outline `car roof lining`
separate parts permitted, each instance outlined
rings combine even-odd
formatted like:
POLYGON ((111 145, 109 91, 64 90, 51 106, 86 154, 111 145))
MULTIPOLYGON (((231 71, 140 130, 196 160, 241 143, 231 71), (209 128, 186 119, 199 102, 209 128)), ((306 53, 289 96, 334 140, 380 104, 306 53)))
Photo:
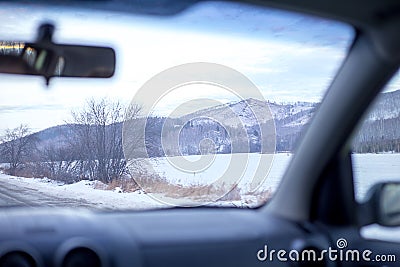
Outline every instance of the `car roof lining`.
MULTIPOLYGON (((372 0, 354 0, 348 1, 344 0, 328 1, 303 0, 299 2, 298 0, 224 0, 227 2, 238 2, 251 4, 261 6, 266 6, 305 13, 342 21, 350 24, 354 26, 363 28, 369 26, 379 26, 383 19, 387 19, 393 17, 398 17, 400 14, 400 2, 396 0, 382 0, 378 1, 372 0)), ((32 4, 44 4, 88 8, 97 8, 107 10, 134 13, 146 15, 171 16, 179 13, 197 3, 204 2, 208 0, 183 0, 179 1, 171 0, 79 0, 16 0, 10 1, 4 0, 0 0, 0 2, 4 2, 32 4)))
MULTIPOLYGON (((396 0, 353 0, 349 1, 345 0, 327 1, 304 0, 300 1, 296 0, 223 0, 222 2, 237 2, 259 6, 276 8, 291 11, 322 17, 343 22, 353 26, 359 31, 366 33, 373 39, 380 52, 384 54, 386 49, 391 51, 385 55, 389 58, 393 57, 400 58, 400 51, 397 50, 397 44, 400 43, 400 35, 381 35, 381 30, 390 25, 392 20, 398 20, 400 24, 400 1, 396 0)), ((120 12, 132 14, 164 16, 170 16, 175 15, 198 3, 210 1, 204 0, 183 0, 179 1, 171 0, 87 0, 83 1, 73 0, 16 0, 12 1, 0 0, 0 2, 6 2, 15 4, 56 5, 63 7, 91 9, 120 12)))

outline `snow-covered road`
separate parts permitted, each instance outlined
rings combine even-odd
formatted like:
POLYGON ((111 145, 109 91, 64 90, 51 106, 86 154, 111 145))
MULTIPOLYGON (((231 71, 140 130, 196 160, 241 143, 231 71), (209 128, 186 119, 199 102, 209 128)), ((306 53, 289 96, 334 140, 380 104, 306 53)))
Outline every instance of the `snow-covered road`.
POLYGON ((22 186, 19 182, 15 183, 15 180, 11 179, 3 179, 1 184, 0 191, 0 206, 30 206, 32 207, 40 205, 43 206, 54 206, 77 207, 91 207, 95 206, 94 203, 91 203, 84 199, 80 198, 81 199, 68 198, 61 195, 51 194, 46 193, 39 191, 32 187, 26 186, 22 186))
MULTIPOLYGON (((77 208, 79 207, 106 210, 135 210, 164 207, 170 207, 170 205, 162 204, 153 198, 159 196, 154 194, 153 197, 140 191, 119 193, 109 190, 101 190, 106 185, 84 180, 74 184, 64 185, 48 179, 24 178, 11 176, 0 173, 0 207, 15 206, 51 206, 77 208)), ((399 180, 400 166, 400 154, 354 154, 353 156, 356 196, 358 200, 362 200, 365 194, 372 185, 382 180, 399 180)), ((218 155, 210 168, 195 175, 185 172, 180 172, 164 159, 157 160, 156 171, 166 176, 169 182, 189 186, 193 184, 209 184, 224 171, 231 161, 230 155, 218 155)), ((273 163, 262 188, 275 190, 289 161, 292 156, 285 154, 275 154, 273 163)), ((263 155, 257 154, 249 154, 250 159, 239 186, 253 177, 263 155)), ((244 203, 238 202, 229 201, 215 204, 240 206, 244 203)), ((198 156, 191 156, 192 160, 198 156)))
POLYGON ((85 208, 106 210, 125 209, 147 209, 151 208, 162 207, 163 205, 153 199, 149 196, 138 191, 131 193, 118 193, 114 191, 95 189, 94 186, 95 182, 87 181, 81 181, 75 184, 67 185, 60 185, 53 181, 46 179, 24 178, 11 176, 0 173, 0 207, 19 206, 37 206, 79 208, 85 208))

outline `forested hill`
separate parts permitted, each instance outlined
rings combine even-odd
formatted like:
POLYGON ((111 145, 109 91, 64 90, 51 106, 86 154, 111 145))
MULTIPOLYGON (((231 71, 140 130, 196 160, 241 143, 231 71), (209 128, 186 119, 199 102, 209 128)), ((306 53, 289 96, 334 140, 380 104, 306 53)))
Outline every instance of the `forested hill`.
POLYGON ((359 134, 356 136, 353 148, 355 152, 362 153, 391 152, 391 151, 400 152, 400 90, 395 91, 382 94, 380 96, 374 104, 360 129, 359 134))
MULTIPOLYGON (((271 122, 271 118, 263 113, 266 106, 270 108, 276 130, 276 151, 292 151, 303 130, 318 107, 318 103, 301 102, 281 104, 261 101, 253 99, 234 102, 209 108, 178 118, 169 118, 153 117, 147 118, 146 139, 146 146, 151 156, 175 155, 179 151, 185 155, 200 154, 200 141, 206 138, 212 141, 213 145, 212 150, 218 153, 231 153, 248 151, 253 152, 260 152, 262 140, 260 134, 260 127, 271 122), (161 139, 163 133, 164 147, 168 149, 168 142, 175 143, 172 139, 179 135, 179 149, 169 147, 169 151, 162 150, 161 139), (239 118, 246 131, 245 136, 236 128, 238 120, 231 118, 232 112, 239 118), (236 142, 237 146, 232 148, 232 142, 236 142), (254 113, 258 114, 256 121, 254 113)), ((392 92, 382 93, 375 103, 374 108, 365 119, 360 131, 356 137, 353 147, 354 151, 360 153, 391 152, 400 152, 400 90, 392 92)), ((79 157, 73 153, 79 149, 70 145, 84 126, 77 124, 52 127, 33 134, 38 150, 68 150, 71 157, 79 157)), ((105 133, 107 138, 120 138, 122 131, 122 123, 111 125, 105 133)), ((110 143, 120 146, 121 140, 110 140, 110 143)), ((97 126, 93 125, 89 127, 95 132, 97 126)), ((122 149, 118 149, 118 156, 122 156, 122 149)))
MULTIPOLYGON (((262 138, 260 128, 272 124, 271 116, 264 115, 265 108, 269 106, 275 125, 277 142, 276 147, 278 151, 289 151, 293 149, 294 145, 300 134, 302 128, 308 122, 318 105, 317 103, 301 102, 286 104, 270 103, 251 99, 225 104, 203 110, 177 118, 153 117, 147 118, 146 137, 146 145, 151 156, 175 155, 177 148, 168 147, 168 143, 175 143, 172 139, 179 135, 179 149, 184 155, 200 154, 200 141, 206 138, 212 140, 215 145, 214 149, 217 153, 260 152, 262 138), (164 141, 164 151, 161 150, 161 137, 162 133, 164 141), (238 128, 239 124, 245 127, 245 133, 238 128), (239 145, 232 147, 232 141, 239 145), (255 114, 259 115, 256 120, 255 114), (233 113, 235 118, 231 118, 233 113)), ((49 128, 34 134, 39 149, 57 148, 73 143, 77 133, 82 131, 82 125, 73 124, 57 126, 49 128)), ((122 123, 112 126, 113 130, 122 133, 122 123)), ((91 126, 92 130, 95 132, 96 126, 91 126)))

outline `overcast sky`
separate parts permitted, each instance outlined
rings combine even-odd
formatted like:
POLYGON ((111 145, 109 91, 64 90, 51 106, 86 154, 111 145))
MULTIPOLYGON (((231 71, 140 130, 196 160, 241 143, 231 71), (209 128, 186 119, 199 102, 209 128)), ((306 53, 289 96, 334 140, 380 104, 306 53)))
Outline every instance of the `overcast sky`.
MULTIPOLYGON (((106 13, 94 14, 83 12, 61 10, 54 8, 45 11, 33 6, 21 8, 1 6, 2 22, 0 37, 4 40, 32 40, 36 34, 35 30, 41 21, 55 21, 57 42, 107 45, 117 49, 117 70, 114 78, 97 80, 69 79, 53 79, 47 89, 43 78, 6 75, 0 75, 2 80, 0 106, 0 135, 6 128, 15 127, 22 123, 27 124, 35 131, 61 124, 70 119, 71 110, 80 108, 89 97, 107 97, 126 103, 130 102, 139 88, 148 80, 161 71, 180 64, 195 62, 211 62, 225 65, 246 75, 261 91, 265 99, 280 102, 309 101, 317 102, 321 100, 324 93, 345 56, 354 34, 352 29, 343 25, 311 18, 307 18, 272 10, 268 11, 228 4, 219 3, 199 5, 176 17, 158 19, 106 13)), ((193 99, 207 97, 223 102, 236 100, 235 96, 221 90, 214 90, 210 87, 193 86, 184 91, 166 96, 157 108, 157 112, 164 115, 176 106, 193 99)), ((400 89, 400 83, 398 78, 390 84, 390 90, 400 89)))

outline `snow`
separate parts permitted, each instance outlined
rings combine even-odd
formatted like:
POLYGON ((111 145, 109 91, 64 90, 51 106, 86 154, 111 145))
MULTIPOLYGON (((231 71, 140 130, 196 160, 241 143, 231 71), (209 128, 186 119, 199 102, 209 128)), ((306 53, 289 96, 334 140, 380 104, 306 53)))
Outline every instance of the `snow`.
MULTIPOLYGON (((266 189, 275 190, 279 182, 283 172, 291 156, 287 153, 274 155, 274 161, 271 168, 264 163, 273 160, 272 155, 259 154, 255 153, 252 154, 217 155, 210 166, 201 171, 195 173, 177 169, 171 163, 171 158, 162 158, 153 161, 155 171, 166 177, 169 182, 173 184, 185 186, 198 185, 207 185, 213 183, 224 174, 232 162, 245 160, 244 169, 233 173, 240 174, 226 180, 227 188, 231 188, 230 183, 234 184, 239 183, 239 187, 244 190, 249 190, 254 177, 258 177, 257 184, 263 181, 261 189, 266 189)), ((153 199, 160 196, 148 194, 138 191, 130 193, 124 192, 121 188, 117 187, 112 190, 105 190, 107 186, 98 181, 89 181, 85 180, 72 184, 65 184, 46 178, 31 178, 15 177, 0 173, 0 180, 4 180, 13 185, 33 190, 55 198, 75 199, 90 203, 94 207, 100 209, 145 209, 163 207, 169 206, 153 199)), ((254 195, 243 196, 242 201, 221 201, 215 205, 224 205, 243 206, 243 202, 249 203, 257 201, 254 195)), ((184 156, 191 162, 196 162, 200 156, 184 156)), ((177 157, 171 157, 176 160, 177 157)))
MULTIPOLYGON (((64 199, 81 200, 88 203, 92 206, 99 209, 144 209, 164 207, 168 207, 170 205, 162 204, 153 197, 161 198, 160 196, 148 194, 145 194, 141 191, 126 193, 119 186, 112 190, 104 190, 107 186, 98 181, 91 181, 83 180, 73 184, 65 184, 46 178, 31 178, 15 177, 0 173, 0 180, 6 180, 9 184, 33 190, 58 199, 64 199)), ((180 171, 172 167, 166 158, 159 159, 155 162, 157 165, 157 170, 165 174, 168 179, 171 183, 179 184, 185 186, 207 184, 211 182, 215 182, 215 177, 218 177, 225 169, 219 166, 229 163, 230 155, 220 155, 212 166, 205 171, 194 174, 180 171)), ((250 155, 249 159, 254 163, 250 164, 245 176, 248 177, 254 176, 257 159, 262 161, 262 157, 258 154, 250 155)), ((222 201, 216 205, 226 205, 241 206, 244 204, 240 201, 222 201)), ((255 201, 254 197, 246 197, 242 200, 248 202, 255 201)), ((192 161, 196 161, 198 156, 187 156, 192 161)), ((275 177, 274 184, 278 183, 278 176, 275 177)), ((60 206, 64 205, 60 202, 60 206)))
POLYGON ((368 114, 367 121, 375 121, 380 120, 391 119, 400 117, 400 105, 398 104, 400 99, 400 90, 384 93, 379 96, 377 101, 374 104, 373 108, 370 109, 370 113, 368 114))
MULTIPOLYGON (((202 185, 207 185, 215 183, 234 165, 239 165, 244 168, 235 173, 236 175, 229 180, 238 183, 239 189, 248 190, 250 183, 254 181, 254 177, 258 177, 261 189, 270 189, 274 191, 277 187, 292 155, 288 153, 281 153, 272 155, 266 154, 254 153, 250 154, 222 154, 205 156, 206 166, 198 165, 201 155, 152 159, 151 165, 158 174, 166 178, 170 183, 183 186, 202 185), (179 165, 181 160, 186 160, 186 169, 179 165), (195 170, 199 166, 203 168, 195 170)), ((119 186, 112 190, 104 190, 107 186, 98 181, 89 181, 85 180, 72 184, 65 184, 48 179, 14 177, 0 173, 0 179, 5 180, 10 183, 34 189, 47 194, 52 194, 56 196, 73 198, 79 197, 108 208, 135 208, 141 205, 145 208, 149 206, 158 205, 153 199, 140 191, 129 193, 124 192, 119 186), (107 198, 107 205, 100 200, 107 198)), ((357 200, 361 201, 370 187, 374 184, 383 181, 400 181, 400 154, 352 154, 356 195, 357 200)))
MULTIPOLYGON (((279 184, 282 176, 292 156, 288 153, 281 153, 272 155, 266 154, 254 153, 250 154, 222 154, 205 156, 205 166, 199 165, 201 156, 196 155, 192 156, 161 158, 151 161, 151 165, 156 173, 166 178, 170 183, 187 187, 195 185, 206 185, 215 184, 228 170, 235 174, 224 181, 228 182, 237 183, 239 188, 244 192, 253 189, 250 185, 256 183, 260 190, 275 190, 279 184), (179 165, 183 159, 187 161, 184 169, 179 165), (240 167, 240 169, 231 169, 234 167, 240 167)), ((33 189, 43 193, 65 198, 81 198, 102 208, 111 209, 129 209, 157 207, 161 205, 151 197, 139 191, 127 193, 117 186, 114 190, 104 190, 107 186, 98 181, 90 181, 84 180, 74 184, 64 184, 45 178, 41 179, 16 177, 0 174, 0 179, 13 184, 33 189)), ((353 154, 355 187, 357 200, 362 200, 370 187, 374 184, 381 181, 392 180, 400 181, 400 154, 353 154)))
POLYGON ((289 117, 296 114, 305 111, 309 111, 311 114, 315 107, 315 103, 301 102, 300 103, 292 104, 279 104, 269 103, 269 106, 275 120, 281 120, 289 117))
POLYGON ((393 119, 400 117, 400 110, 384 110, 383 112, 379 113, 378 111, 374 111, 369 114, 366 121, 370 122, 382 120, 393 119))
MULTIPOLYGON (((299 113, 309 111, 311 114, 315 108, 316 103, 301 102, 290 104, 277 104, 250 98, 245 100, 220 105, 198 111, 183 117, 183 119, 196 118, 204 117, 204 120, 198 120, 205 124, 208 118, 213 118, 221 122, 225 125, 235 127, 239 124, 247 127, 263 123, 271 119, 280 120, 284 119, 299 113), (232 114, 236 114, 236 116, 232 116, 232 114)), ((310 116, 305 115, 294 124, 297 125, 303 125, 308 122, 310 116)))
MULTIPOLYGON (((208 168, 195 173, 180 170, 171 165, 170 158, 161 158, 154 162, 155 170, 164 175, 172 183, 188 186, 192 185, 213 183, 229 168, 229 163, 234 162, 239 159, 247 159, 244 170, 236 178, 239 182, 239 187, 245 190, 249 189, 253 177, 267 175, 259 189, 270 189, 274 191, 277 187, 292 155, 287 153, 274 154, 270 169, 266 163, 271 155, 266 155, 255 153, 236 158, 231 155, 216 155, 208 168), (257 168, 261 166, 261 171, 257 168)), ((113 190, 104 190, 107 186, 97 181, 81 181, 75 184, 65 185, 46 178, 42 179, 14 177, 0 173, 0 180, 13 185, 33 190, 57 198, 73 199, 85 201, 100 209, 139 209, 160 208, 169 206, 156 201, 152 196, 139 191, 128 193, 117 187, 113 190)), ((357 201, 361 201, 370 187, 375 183, 390 180, 400 181, 400 154, 389 154, 353 154, 354 173, 356 196, 357 201)), ((362 227, 361 233, 364 238, 375 238, 400 242, 400 227, 390 229, 376 225, 362 227)), ((245 195, 241 201, 224 201, 213 204, 217 205, 244 206, 257 199, 253 196, 245 195)), ((185 156, 191 162, 199 161, 199 156, 185 156)))
MULTIPOLYGON (((391 180, 400 181, 400 154, 383 153, 383 154, 352 154, 356 195, 357 200, 361 201, 370 187, 374 184, 379 182, 391 180)), ((158 174, 163 175, 172 183, 188 186, 198 184, 206 185, 213 182, 225 172, 231 162, 235 162, 235 155, 223 154, 216 156, 214 160, 210 166, 202 171, 198 172, 181 171, 168 161, 171 159, 162 158, 158 160, 154 167, 158 174)), ((263 168, 262 174, 266 175, 265 180, 261 187, 265 189, 271 188, 272 190, 276 189, 286 168, 290 161, 292 155, 288 153, 279 153, 274 155, 272 164, 270 169, 265 163, 270 155, 266 154, 253 153, 241 158, 247 160, 247 164, 240 177, 235 178, 239 181, 239 187, 246 187, 255 175, 258 167, 262 164, 263 168)), ((201 156, 184 156, 194 162, 201 156)))
POLYGON ((395 154, 383 153, 381 154, 353 154, 352 156, 353 164, 356 195, 357 200, 361 201, 364 197, 370 187, 374 184, 379 182, 390 181, 400 181, 400 154, 395 154))
MULTIPOLYGON (((45 178, 44 179, 15 177, 0 173, 0 181, 5 181, 10 184, 29 189, 60 199, 73 199, 85 201, 100 209, 144 209, 170 207, 167 204, 162 204, 152 196, 139 191, 128 193, 117 187, 113 190, 104 190, 105 185, 97 181, 83 181, 73 184, 67 185, 45 178)), ((364 198, 367 191, 373 184, 384 181, 400 181, 400 154, 353 154, 354 174, 355 183, 356 199, 360 201, 364 198)), ((231 155, 217 155, 209 168, 195 174, 181 171, 173 167, 167 159, 158 159, 155 169, 165 175, 170 182, 187 186, 198 184, 207 184, 215 182, 216 178, 227 169, 232 161, 231 155)), ((292 156, 287 153, 275 154, 273 159, 271 168, 264 164, 269 155, 255 154, 248 154, 248 161, 239 181, 239 187, 248 189, 249 182, 255 174, 258 166, 262 166, 262 173, 267 175, 260 188, 275 190, 292 156)), ((390 228, 374 224, 361 228, 362 237, 389 241, 400 242, 400 227, 390 228)), ((224 201, 212 204, 216 206, 245 206, 256 199, 245 195, 241 201, 224 201)), ((199 159, 199 156, 184 156, 193 162, 199 159)))
MULTIPOLYGON (((367 191, 375 183, 386 181, 400 181, 400 154, 394 154, 385 153, 381 154, 352 154, 356 198, 359 202, 363 200, 367 191)), ((186 173, 180 172, 172 166, 164 159, 159 162, 158 170, 164 172, 169 178, 171 182, 179 183, 184 185, 197 184, 206 184, 214 181, 227 167, 231 159, 229 155, 218 155, 214 162, 215 165, 195 175, 186 173)), ((290 161, 292 155, 286 153, 274 154, 273 163, 264 182, 261 187, 263 189, 272 189, 273 192, 278 185, 285 170, 290 161)), ((361 228, 361 233, 364 238, 373 238, 391 241, 400 242, 400 227, 394 228, 389 228, 376 225, 372 225, 361 228)), ((245 170, 239 183, 239 187, 246 187, 253 176, 260 162, 264 162, 266 155, 254 153, 249 155, 249 160, 245 170)), ((188 156, 193 160, 200 156, 188 156)))
MULTIPOLYGON (((379 182, 390 181, 400 181, 400 154, 391 154, 385 153, 383 154, 353 154, 352 158, 354 166, 354 174, 356 197, 357 201, 362 201, 369 188, 373 185, 379 182)), ((374 224, 361 228, 361 235, 365 238, 377 239, 389 241, 400 242, 400 227, 385 227, 374 224)))
MULTIPOLYGON (((116 191, 97 189, 96 188, 102 186, 101 182, 83 180, 73 184, 62 184, 46 178, 41 179, 37 178, 29 178, 15 177, 0 173, 0 179, 5 180, 10 184, 29 189, 32 189, 38 192, 57 198, 73 199, 85 201, 90 203, 95 207, 101 209, 147 209, 165 206, 156 201, 149 196, 139 191, 131 193, 119 193, 116 191)), ((59 206, 63 206, 61 202, 59 206)))
POLYGON ((207 161, 208 165, 203 168, 195 169, 201 165, 195 162, 199 162, 202 156, 197 155, 178 157, 161 158, 153 162, 152 166, 157 173, 166 177, 169 182, 176 184, 185 186, 196 185, 207 185, 215 182, 230 168, 239 161, 245 161, 244 168, 239 170, 233 180, 238 181, 240 187, 244 187, 257 175, 265 177, 265 182, 263 185, 266 187, 276 188, 280 180, 282 174, 291 157, 289 154, 285 153, 272 155, 268 154, 250 153, 252 154, 219 154, 214 157, 214 155, 206 155, 202 157, 207 161), (185 165, 186 168, 180 168, 179 164, 185 160, 194 164, 185 165), (274 159, 271 169, 269 167, 267 162, 272 160, 274 159), (262 162, 261 173, 258 169, 262 162))

